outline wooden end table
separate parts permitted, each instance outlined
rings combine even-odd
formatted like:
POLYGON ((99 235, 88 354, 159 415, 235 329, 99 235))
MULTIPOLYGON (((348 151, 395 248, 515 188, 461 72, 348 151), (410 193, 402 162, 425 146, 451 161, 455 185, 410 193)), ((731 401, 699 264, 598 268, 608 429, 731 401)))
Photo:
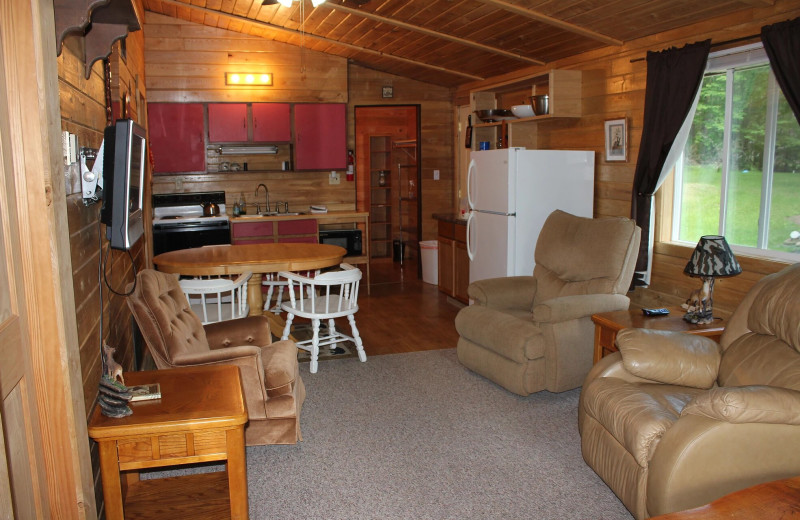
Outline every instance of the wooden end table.
POLYGON ((238 366, 220 365, 125 373, 125 381, 128 386, 159 382, 163 398, 129 403, 134 414, 123 418, 111 418, 101 415, 99 405, 95 409, 89 422, 88 433, 98 444, 106 516, 107 520, 136 519, 248 519, 248 507, 244 431, 247 416, 238 366), (226 471, 178 477, 139 480, 139 469, 227 460, 226 471))
POLYGON ((643 315, 641 309, 606 312, 592 315, 592 320, 595 324, 594 357, 595 364, 604 356, 617 351, 615 343, 616 336, 619 331, 626 328, 641 328, 655 330, 676 331, 705 336, 718 342, 727 322, 725 319, 719 318, 708 324, 692 324, 683 320, 684 310, 680 307, 669 307, 670 315, 652 317, 643 315))

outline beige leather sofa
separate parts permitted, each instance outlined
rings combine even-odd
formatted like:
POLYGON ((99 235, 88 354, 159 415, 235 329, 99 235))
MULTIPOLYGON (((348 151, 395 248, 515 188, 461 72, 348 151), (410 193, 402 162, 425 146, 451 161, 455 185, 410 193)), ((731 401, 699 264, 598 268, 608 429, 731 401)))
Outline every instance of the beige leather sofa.
POLYGON ((459 311, 454 324, 460 336, 457 346, 458 359, 464 366, 515 393, 525 395, 546 389, 552 392, 560 392, 579 387, 592 365, 594 328, 591 317, 594 313, 627 309, 630 301, 626 294, 632 278, 641 231, 632 220, 625 218, 583 218, 558 210, 547 217, 537 241, 533 275, 480 280, 469 285, 468 294, 475 303, 459 311))
POLYGON ((768 481, 800 475, 800 263, 758 281, 733 314, 719 344, 702 337, 678 333, 625 329, 616 336, 619 351, 602 359, 587 376, 580 399, 579 420, 583 458, 610 487, 637 519, 697 507, 734 491, 768 481))
POLYGON ((273 343, 268 321, 265 316, 255 316, 203 325, 191 308, 175 276, 148 269, 138 272, 135 290, 127 297, 127 302, 158 369, 186 366, 226 364, 239 366, 249 421, 245 429, 246 445, 283 444, 294 444, 301 439, 299 419, 305 395, 305 388, 298 372, 297 349, 293 341, 279 341, 273 343))

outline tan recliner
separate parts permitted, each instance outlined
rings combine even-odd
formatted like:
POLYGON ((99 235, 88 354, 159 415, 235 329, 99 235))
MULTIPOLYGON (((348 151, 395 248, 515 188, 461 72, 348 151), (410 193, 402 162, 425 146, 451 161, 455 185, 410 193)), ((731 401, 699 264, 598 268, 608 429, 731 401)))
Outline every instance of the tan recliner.
POLYGON ((543 390, 559 392, 579 387, 592 365, 594 329, 591 317, 594 313, 628 309, 630 299, 625 295, 632 279, 641 231, 631 219, 613 217, 593 219, 578 217, 556 209, 546 220, 537 240, 533 275, 480 280, 469 285, 468 293, 474 303, 458 312, 455 322, 460 337, 457 346, 458 359, 463 365, 515 393, 525 395, 543 390))
POLYGON ((268 322, 265 316, 254 316, 203 325, 191 308, 175 276, 148 269, 138 273, 134 291, 126 299, 158 369, 186 366, 227 364, 239 366, 249 421, 245 430, 246 445, 281 444, 295 444, 301 437, 299 418, 305 395, 305 388, 298 372, 297 349, 293 341, 280 341, 273 343, 268 322))
POLYGON ((638 519, 701 506, 729 493, 764 482, 800 475, 800 263, 758 281, 731 317, 719 344, 703 337, 679 333, 626 329, 617 335, 619 351, 602 359, 587 376, 580 399, 579 420, 583 457, 638 519))

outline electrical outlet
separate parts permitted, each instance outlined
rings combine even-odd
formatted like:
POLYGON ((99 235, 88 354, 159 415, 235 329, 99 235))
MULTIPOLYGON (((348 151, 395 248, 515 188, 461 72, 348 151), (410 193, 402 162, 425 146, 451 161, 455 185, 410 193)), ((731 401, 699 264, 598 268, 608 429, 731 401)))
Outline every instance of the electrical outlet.
POLYGON ((440 180, 440 170, 436 169, 437 170, 433 170, 433 180, 440 180))
POLYGON ((330 173, 329 180, 329 184, 332 185, 340 184, 340 177, 339 173, 335 171, 331 171, 330 173))
POLYGON ((183 190, 183 179, 181 178, 177 178, 175 181, 175 188, 178 192, 179 191, 183 190))

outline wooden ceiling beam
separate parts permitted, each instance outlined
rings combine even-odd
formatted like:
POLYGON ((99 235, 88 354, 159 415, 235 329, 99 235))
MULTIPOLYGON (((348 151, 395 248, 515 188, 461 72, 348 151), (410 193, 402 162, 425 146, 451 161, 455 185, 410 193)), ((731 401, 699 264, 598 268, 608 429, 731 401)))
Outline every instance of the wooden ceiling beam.
POLYGON ((283 27, 266 22, 250 19, 243 16, 227 13, 223 11, 197 6, 174 0, 160 0, 162 4, 171 5, 229 19, 241 23, 289 34, 344 47, 351 50, 398 61, 412 65, 422 67, 479 81, 486 78, 483 77, 415 60, 394 55, 360 46, 347 43, 283 27))
POLYGON ((477 0, 483 3, 512 12, 519 15, 556 27, 563 30, 606 43, 610 45, 620 46, 624 44, 623 41, 586 29, 574 24, 524 8, 518 6, 502 0, 477 0))
POLYGON ((538 65, 544 65, 546 62, 537 59, 531 58, 499 48, 486 45, 473 41, 432 30, 422 27, 361 10, 351 8, 331 2, 325 2, 319 7, 325 7, 352 15, 395 26, 414 32, 421 33, 435 38, 449 41, 492 53, 538 65))

